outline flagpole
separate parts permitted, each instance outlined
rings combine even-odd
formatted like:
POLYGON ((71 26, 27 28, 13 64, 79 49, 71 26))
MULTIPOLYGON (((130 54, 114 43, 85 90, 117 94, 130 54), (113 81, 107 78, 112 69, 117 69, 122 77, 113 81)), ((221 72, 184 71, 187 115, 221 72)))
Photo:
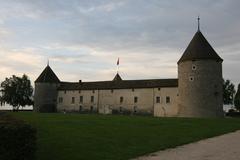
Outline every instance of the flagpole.
POLYGON ((117 73, 119 73, 119 65, 117 65, 117 73))

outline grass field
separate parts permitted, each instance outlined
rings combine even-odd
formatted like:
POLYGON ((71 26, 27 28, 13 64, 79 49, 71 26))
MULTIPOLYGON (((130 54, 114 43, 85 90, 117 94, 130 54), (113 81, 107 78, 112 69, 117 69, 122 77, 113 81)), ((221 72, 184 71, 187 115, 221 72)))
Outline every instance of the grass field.
POLYGON ((172 147, 206 138, 211 137, 240 129, 240 119, 224 118, 226 119, 211 119, 177 118, 156 118, 152 117, 130 116, 89 115, 75 114, 69 114, 51 113, 51 114, 19 112, 20 113, 10 113, 17 117, 18 117, 27 121, 37 128, 38 132, 38 147, 37 156, 38 160, 51 160, 55 159, 60 160, 78 160, 82 159, 99 160, 119 160, 132 158, 156 151, 172 147))

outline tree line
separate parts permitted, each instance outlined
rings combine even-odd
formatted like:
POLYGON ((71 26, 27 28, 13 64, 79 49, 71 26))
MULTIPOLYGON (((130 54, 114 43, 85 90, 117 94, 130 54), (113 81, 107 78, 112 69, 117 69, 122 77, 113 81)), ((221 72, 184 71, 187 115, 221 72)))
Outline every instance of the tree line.
MULTIPOLYGON (((33 88, 31 84, 31 82, 27 75, 24 74, 22 77, 20 77, 13 75, 13 76, 9 78, 5 78, 5 79, 2 83, 1 81, 0 99, 0 103, 7 103, 13 106, 13 110, 19 111, 18 110, 21 105, 23 107, 27 105, 32 105, 34 104, 33 95, 33 88)), ((238 84, 237 92, 236 92, 234 84, 229 80, 223 80, 223 103, 226 104, 234 104, 235 108, 239 111, 240 111, 240 84, 238 84)))
POLYGON ((240 110, 240 82, 238 85, 237 92, 236 92, 234 84, 229 80, 224 80, 223 83, 223 103, 225 104, 229 104, 233 105, 233 103, 235 107, 239 112, 240 110))

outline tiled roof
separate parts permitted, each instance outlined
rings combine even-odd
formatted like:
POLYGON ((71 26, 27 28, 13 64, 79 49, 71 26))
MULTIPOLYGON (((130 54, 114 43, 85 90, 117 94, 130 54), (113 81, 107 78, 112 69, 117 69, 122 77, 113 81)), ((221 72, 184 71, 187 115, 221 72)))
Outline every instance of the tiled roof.
POLYGON ((57 89, 62 90, 85 90, 104 89, 123 89, 142 88, 149 88, 168 87, 177 87, 178 85, 178 79, 149 79, 147 80, 130 80, 112 81, 107 81, 89 82, 61 82, 61 84, 59 88, 57 89))
POLYGON ((223 61, 223 60, 215 51, 208 42, 200 31, 197 31, 186 49, 183 54, 178 63, 189 60, 209 59, 212 59, 218 61, 223 61))
POLYGON ((60 81, 56 75, 50 67, 48 64, 47 66, 36 80, 35 83, 59 83, 60 81))

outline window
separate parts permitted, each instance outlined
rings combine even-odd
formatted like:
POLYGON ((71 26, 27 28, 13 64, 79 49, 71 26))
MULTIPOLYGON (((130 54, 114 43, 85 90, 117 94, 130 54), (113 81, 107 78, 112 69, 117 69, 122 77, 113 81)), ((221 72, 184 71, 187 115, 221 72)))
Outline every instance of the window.
POLYGON ((91 96, 91 102, 94 102, 94 96, 91 96))
POLYGON ((189 76, 189 81, 194 81, 194 77, 193 76, 189 76))
POLYGON ((92 90, 92 93, 95 93, 95 90, 92 90))
POLYGON ((80 93, 81 93, 81 90, 77 91, 80 93))
POLYGON ((134 92, 134 88, 132 88, 132 92, 134 92))
POLYGON ((168 95, 166 98, 166 103, 170 103, 170 97, 168 95))
POLYGON ((71 103, 74 104, 75 102, 75 97, 72 97, 72 99, 71 103))
POLYGON ((134 106, 133 110, 135 114, 137 111, 137 106, 134 106))
POLYGON ((64 94, 66 94, 66 90, 64 90, 64 94))
POLYGON ((192 70, 196 70, 196 68, 197 68, 195 64, 192 65, 192 70))
POLYGON ((90 111, 93 111, 93 106, 91 106, 90 109, 90 111))
POLYGON ((63 97, 59 97, 59 101, 58 99, 59 103, 61 103, 63 102, 63 97))
POLYGON ((123 101, 123 97, 120 97, 120 103, 124 102, 123 101))
POLYGON ((113 91, 115 90, 111 89, 111 93, 115 92, 113 91))
POLYGON ((158 88, 158 91, 162 90, 160 89, 162 88, 158 88))
POLYGON ((137 103, 138 101, 138 97, 134 97, 134 103, 137 103))
POLYGON ((83 96, 80 96, 79 102, 82 103, 83 103, 83 96))
POLYGON ((156 103, 160 103, 160 97, 158 95, 156 98, 156 103))
POLYGON ((80 104, 79 108, 79 112, 83 111, 82 110, 82 106, 80 104))

